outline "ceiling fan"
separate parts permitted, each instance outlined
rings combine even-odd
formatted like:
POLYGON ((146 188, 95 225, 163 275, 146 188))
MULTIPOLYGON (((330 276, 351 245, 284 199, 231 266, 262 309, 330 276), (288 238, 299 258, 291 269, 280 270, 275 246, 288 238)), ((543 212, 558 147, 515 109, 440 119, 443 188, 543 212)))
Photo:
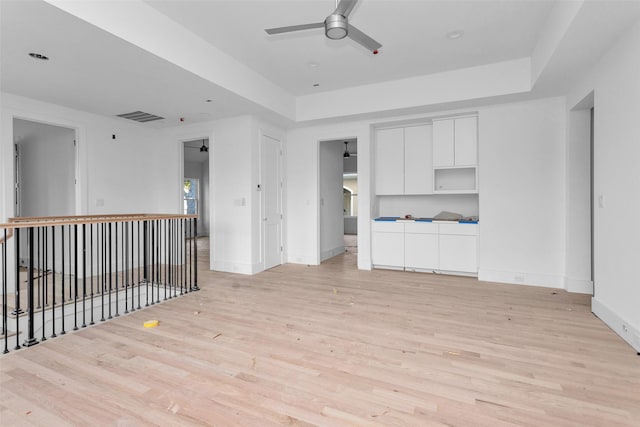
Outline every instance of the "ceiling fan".
POLYGON ((270 35, 297 31, 325 27, 325 36, 331 39, 336 40, 348 37, 368 49, 374 54, 377 54, 379 49, 382 45, 352 25, 348 21, 348 16, 356 4, 358 0, 336 0, 336 8, 323 22, 290 26, 266 29, 265 31, 270 35))

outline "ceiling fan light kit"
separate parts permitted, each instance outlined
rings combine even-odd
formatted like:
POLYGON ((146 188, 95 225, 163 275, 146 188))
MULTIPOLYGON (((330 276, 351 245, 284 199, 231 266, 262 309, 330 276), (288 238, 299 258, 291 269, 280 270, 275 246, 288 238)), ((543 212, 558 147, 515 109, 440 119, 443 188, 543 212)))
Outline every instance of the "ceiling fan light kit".
POLYGON ((378 50, 382 45, 352 25, 348 21, 348 16, 356 4, 358 0, 340 0, 337 4, 334 12, 325 18, 324 22, 266 29, 267 34, 271 35, 324 27, 326 37, 333 40, 339 40, 348 37, 371 51, 374 55, 378 54, 378 50))

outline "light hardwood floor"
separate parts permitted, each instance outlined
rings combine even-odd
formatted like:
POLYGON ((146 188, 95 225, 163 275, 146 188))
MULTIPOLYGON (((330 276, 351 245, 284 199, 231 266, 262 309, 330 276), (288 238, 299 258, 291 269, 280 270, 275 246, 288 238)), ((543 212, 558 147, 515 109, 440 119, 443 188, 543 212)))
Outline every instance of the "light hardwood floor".
POLYGON ((319 266, 285 265, 252 277, 204 271, 204 257, 200 277, 202 291, 0 357, 0 425, 63 425, 118 426, 157 425, 268 426, 273 425, 304 426, 640 426, 640 356, 589 312, 589 297, 548 289, 485 283, 469 278, 376 270, 371 272, 355 270, 355 255, 348 252, 319 266), (159 319, 158 328, 143 329, 144 320, 159 319))

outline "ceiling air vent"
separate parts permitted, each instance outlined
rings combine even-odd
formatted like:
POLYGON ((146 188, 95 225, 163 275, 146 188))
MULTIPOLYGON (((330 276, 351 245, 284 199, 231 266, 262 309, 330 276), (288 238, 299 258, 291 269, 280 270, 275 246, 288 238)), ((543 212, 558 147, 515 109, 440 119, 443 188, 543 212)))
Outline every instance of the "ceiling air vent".
POLYGON ((119 117, 132 120, 143 123, 158 120, 165 119, 162 117, 158 116, 140 111, 137 111, 129 113, 116 115, 119 117))

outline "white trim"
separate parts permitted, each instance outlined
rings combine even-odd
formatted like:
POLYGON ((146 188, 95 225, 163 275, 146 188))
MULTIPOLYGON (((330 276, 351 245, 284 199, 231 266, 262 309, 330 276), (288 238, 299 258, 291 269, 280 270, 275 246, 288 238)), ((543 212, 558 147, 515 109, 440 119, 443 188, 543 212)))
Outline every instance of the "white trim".
POLYGON ((552 288, 565 289, 565 281, 563 276, 544 274, 522 272, 500 271, 480 269, 478 273, 478 280, 483 281, 521 285, 545 287, 552 288))
POLYGON ((593 283, 591 280, 571 278, 572 277, 566 277, 565 281, 566 287, 565 287, 568 292, 586 294, 593 295, 593 283))
POLYGON ((626 342, 640 354, 640 330, 635 328, 628 322, 626 322, 607 306, 603 303, 594 297, 591 301, 592 305, 592 313, 605 323, 610 328, 626 342))

